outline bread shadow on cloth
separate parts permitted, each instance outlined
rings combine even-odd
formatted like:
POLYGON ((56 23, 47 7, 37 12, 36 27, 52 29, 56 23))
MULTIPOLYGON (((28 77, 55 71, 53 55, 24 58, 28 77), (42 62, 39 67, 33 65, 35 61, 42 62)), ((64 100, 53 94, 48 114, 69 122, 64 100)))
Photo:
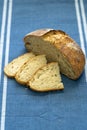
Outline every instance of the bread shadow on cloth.
POLYGON ((30 95, 37 96, 44 96, 52 94, 55 94, 64 93, 64 90, 58 90, 48 91, 44 91, 42 92, 33 90, 29 88, 26 88, 29 90, 27 91, 29 95, 32 94, 30 95))

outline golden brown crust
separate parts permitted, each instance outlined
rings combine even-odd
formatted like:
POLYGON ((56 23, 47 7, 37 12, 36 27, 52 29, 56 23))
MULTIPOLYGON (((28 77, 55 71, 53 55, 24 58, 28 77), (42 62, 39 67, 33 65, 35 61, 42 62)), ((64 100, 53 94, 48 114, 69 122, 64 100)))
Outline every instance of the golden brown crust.
POLYGON ((51 43, 53 45, 59 50, 57 51, 60 51, 70 64, 73 72, 74 73, 74 77, 70 77, 70 75, 67 75, 68 77, 72 79, 76 79, 79 78, 79 77, 81 74, 84 68, 85 62, 85 57, 83 52, 79 45, 68 35, 64 32, 60 30, 49 30, 48 28, 48 31, 46 30, 43 31, 43 29, 42 29, 38 31, 34 31, 36 32, 34 33, 28 34, 30 35, 25 36, 24 41, 26 45, 27 43, 25 42, 27 38, 29 38, 31 34, 32 34, 32 36, 40 37, 41 38, 45 41, 47 41, 51 43), (40 34, 42 35, 37 35, 40 34), (42 34, 41 32, 42 31, 42 34))
POLYGON ((55 46, 61 51, 59 52, 63 52, 62 53, 67 59, 71 65, 74 71, 75 75, 75 79, 77 79, 80 75, 82 72, 84 68, 85 62, 85 58, 84 54, 82 50, 77 43, 64 32, 60 30, 56 31, 54 30, 49 32, 43 36, 46 40, 48 40, 52 41, 52 42, 54 45, 55 46), (58 34, 59 32, 59 36, 57 36, 58 34), (49 34, 49 38, 48 36, 49 34), (52 39, 51 37, 52 35, 52 39))
MULTIPOLYGON (((33 87, 34 88, 30 87, 30 89, 34 90, 32 91, 41 92, 45 92, 54 91, 58 91, 56 90, 61 91, 62 90, 63 92, 64 88, 63 87, 59 88, 61 89, 53 88, 42 90, 43 89, 39 90, 41 89, 36 89, 33 87)), ((29 86, 28 85, 28 87, 29 87, 29 86)))

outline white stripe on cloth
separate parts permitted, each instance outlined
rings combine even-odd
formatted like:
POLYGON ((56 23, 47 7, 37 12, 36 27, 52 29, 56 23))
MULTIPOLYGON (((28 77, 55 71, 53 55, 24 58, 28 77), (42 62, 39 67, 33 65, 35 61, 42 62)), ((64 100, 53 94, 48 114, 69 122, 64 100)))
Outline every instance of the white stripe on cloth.
MULTIPOLYGON (((84 5, 83 0, 80 0, 81 13, 82 17, 83 25, 85 37, 86 42, 87 44, 87 28, 86 15, 84 5)), ((85 68, 86 74, 86 82, 87 80, 87 57, 86 60, 86 64, 85 68)))
POLYGON ((82 19, 83 23, 84 31, 86 42, 87 44, 87 28, 86 24, 87 26, 86 20, 86 16, 84 6, 83 0, 80 0, 80 4, 81 10, 82 19))
POLYGON ((6 20, 7 6, 7 0, 4 0, 3 7, 2 21, 1 29, 0 40, 0 82, 1 80, 1 73, 2 71, 1 72, 2 65, 2 61, 3 53, 4 39, 5 32, 6 20))
MULTIPOLYGON (((75 0, 75 6, 77 19, 78 26, 80 39, 81 47, 86 57, 86 52, 84 40, 82 28, 81 20, 81 16, 79 8, 78 0, 75 0)), ((86 74, 87 70, 87 63, 85 66, 85 77, 87 83, 87 72, 86 74)))
MULTIPOLYGON (((11 26, 12 12, 12 0, 9 0, 8 14, 7 28, 6 42, 6 46, 5 55, 5 65, 8 64, 9 51, 10 39, 11 26)), ((6 104, 7 90, 7 78, 8 77, 4 76, 3 89, 2 103, 2 107, 1 116, 1 129, 0 130, 5 130, 5 123, 6 109, 6 104)))

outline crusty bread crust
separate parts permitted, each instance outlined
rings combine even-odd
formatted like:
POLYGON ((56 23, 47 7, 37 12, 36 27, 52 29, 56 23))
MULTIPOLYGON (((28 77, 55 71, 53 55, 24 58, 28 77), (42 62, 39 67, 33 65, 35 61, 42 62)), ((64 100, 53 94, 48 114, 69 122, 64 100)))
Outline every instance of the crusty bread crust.
POLYGON ((41 30, 37 30, 29 34, 24 37, 25 47, 28 49, 26 50, 32 51, 37 54, 44 54, 42 53, 46 54, 47 57, 49 61, 55 61, 59 62, 61 73, 62 73, 68 77, 72 79, 76 79, 79 78, 83 71, 85 63, 85 57, 83 52, 79 45, 68 35, 64 32, 60 30, 44 29, 46 30, 42 29, 41 30), (43 46, 42 44, 44 41, 44 49, 39 46, 35 51, 34 46, 35 44, 34 43, 35 41, 40 42, 41 42, 41 46, 43 46), (48 50, 50 54, 53 48, 54 50, 54 52, 52 53, 56 52, 56 54, 52 54, 49 56, 48 57, 48 53, 45 49, 45 48, 48 43, 50 44, 48 45, 52 47, 48 50), (58 58, 58 57, 62 57, 60 58, 58 58), (64 66, 65 63, 65 68, 64 66), (55 57, 56 57, 57 57, 56 59, 55 57), (64 63, 63 61, 64 59, 64 63))
POLYGON ((44 92, 55 91, 60 90, 64 90, 64 88, 63 83, 60 83, 59 86, 59 88, 55 88, 57 87, 53 88, 41 89, 36 89, 37 86, 31 87, 30 88, 30 89, 35 91, 38 92, 44 92))
POLYGON ((42 36, 49 32, 50 31, 54 29, 39 29, 41 30, 37 30, 29 33, 24 37, 30 36, 29 35, 42 36))

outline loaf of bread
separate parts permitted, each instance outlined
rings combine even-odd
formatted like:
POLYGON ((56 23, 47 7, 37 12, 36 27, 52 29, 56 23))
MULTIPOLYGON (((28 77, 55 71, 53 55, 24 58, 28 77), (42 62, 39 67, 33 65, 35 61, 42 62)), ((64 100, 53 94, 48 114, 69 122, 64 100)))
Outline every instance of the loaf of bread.
POLYGON ((44 92, 45 91, 61 90, 64 89, 64 86, 62 82, 61 83, 61 79, 59 67, 57 62, 54 62, 50 63, 42 67, 38 70, 37 71, 32 77, 28 83, 27 85, 32 89, 36 91, 44 92))
POLYGON ((36 54, 45 54, 49 62, 53 62, 54 61, 59 63, 59 65, 61 73, 65 75, 70 78, 75 80, 75 79, 79 78, 83 71, 85 63, 85 57, 83 52, 79 45, 68 35, 64 32, 60 30, 46 29, 40 29, 42 30, 37 30, 33 32, 28 34, 24 37, 25 46, 29 52, 30 50, 36 54))
POLYGON ((15 77, 16 81, 20 83, 21 84, 26 85, 27 83, 38 69, 45 65, 47 62, 45 55, 40 55, 33 57, 30 61, 26 62, 19 70, 16 74, 15 77))
POLYGON ((35 56, 33 53, 26 53, 18 57, 13 60, 8 64, 4 67, 4 73, 9 77, 15 77, 16 74, 20 68, 22 66, 28 61, 35 56))

